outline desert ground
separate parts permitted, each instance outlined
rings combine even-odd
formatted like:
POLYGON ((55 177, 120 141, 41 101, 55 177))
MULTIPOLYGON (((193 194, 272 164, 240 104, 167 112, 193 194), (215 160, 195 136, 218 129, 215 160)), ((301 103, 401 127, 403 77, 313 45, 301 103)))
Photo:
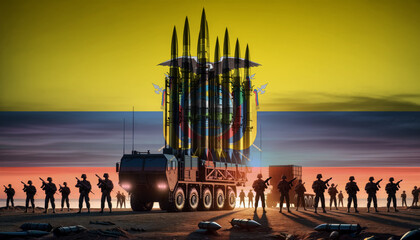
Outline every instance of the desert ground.
MULTIPOLYGON (((357 223, 366 228, 356 237, 342 235, 339 239, 361 239, 374 235, 379 239, 387 239, 392 236, 399 237, 411 229, 420 227, 420 209, 402 209, 397 213, 393 212, 387 213, 384 208, 380 208, 380 213, 366 213, 366 208, 360 208, 360 213, 347 213, 344 208, 316 214, 310 209, 306 211, 297 211, 293 208, 291 213, 279 213, 278 208, 270 208, 263 215, 261 207, 255 215, 253 209, 236 209, 232 211, 186 212, 166 212, 156 209, 149 212, 133 212, 126 209, 122 210, 117 209, 112 213, 99 214, 97 209, 93 210, 91 214, 86 213, 76 214, 76 210, 45 214, 42 213, 43 209, 37 209, 35 213, 25 213, 19 208, 14 211, 2 209, 0 213, 0 232, 18 231, 20 226, 25 222, 44 223, 50 223, 53 227, 62 226, 83 225, 90 231, 62 238, 63 239, 84 239, 88 238, 99 239, 113 239, 113 237, 97 233, 101 230, 122 231, 120 239, 255 239, 285 239, 289 233, 289 239, 328 239, 329 233, 317 233, 312 229, 319 224, 326 223, 357 223), (250 231, 231 227, 230 222, 232 218, 252 219, 262 224, 259 228, 250 231), (215 233, 198 230, 197 224, 202 220, 215 221, 223 227, 215 233), (90 221, 110 221, 116 225, 102 225, 90 224, 90 221)), ((54 235, 50 234, 39 239, 54 239, 54 235)))

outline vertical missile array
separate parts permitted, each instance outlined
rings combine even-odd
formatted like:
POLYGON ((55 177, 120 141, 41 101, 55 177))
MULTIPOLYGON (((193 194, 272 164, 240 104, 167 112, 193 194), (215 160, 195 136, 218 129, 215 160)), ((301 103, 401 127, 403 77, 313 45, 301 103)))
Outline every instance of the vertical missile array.
POLYGON ((245 60, 241 65, 239 40, 236 41, 234 58, 229 57, 230 51, 229 34, 226 28, 223 45, 223 55, 220 59, 219 39, 216 37, 214 56, 214 62, 210 62, 210 54, 209 31, 205 13, 203 8, 198 38, 196 66, 191 54, 191 44, 188 17, 185 21, 183 36, 183 50, 181 60, 181 66, 178 66, 178 46, 176 28, 174 27, 171 44, 171 56, 169 76, 166 80, 166 91, 168 102, 165 106, 165 137, 168 141, 169 146, 174 154, 193 155, 203 160, 208 160, 238 164, 245 164, 239 152, 243 148, 243 156, 249 156, 250 133, 251 129, 251 98, 252 88, 250 78, 250 59, 248 46, 246 47, 245 60), (240 71, 244 67, 244 78, 242 82, 240 71))

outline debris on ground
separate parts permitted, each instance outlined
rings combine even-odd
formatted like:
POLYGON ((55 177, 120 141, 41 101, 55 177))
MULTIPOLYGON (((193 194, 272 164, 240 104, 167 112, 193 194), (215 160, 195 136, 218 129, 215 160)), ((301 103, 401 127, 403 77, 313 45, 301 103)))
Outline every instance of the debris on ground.
POLYGON ((51 224, 47 223, 25 223, 21 225, 20 228, 25 231, 30 230, 34 230, 45 231, 50 232, 52 229, 53 228, 51 224))
POLYGON ((90 221, 89 224, 104 225, 115 225, 115 223, 108 221, 94 221, 96 222, 90 221))
POLYGON ((84 226, 80 225, 75 225, 77 226, 70 226, 58 227, 53 230, 54 235, 57 236, 62 236, 73 235, 78 233, 87 231, 87 230, 84 226))
POLYGON ((240 228, 248 229, 253 229, 261 226, 262 225, 254 220, 248 219, 239 219, 233 218, 230 223, 231 223, 232 227, 234 227, 236 226, 240 228))

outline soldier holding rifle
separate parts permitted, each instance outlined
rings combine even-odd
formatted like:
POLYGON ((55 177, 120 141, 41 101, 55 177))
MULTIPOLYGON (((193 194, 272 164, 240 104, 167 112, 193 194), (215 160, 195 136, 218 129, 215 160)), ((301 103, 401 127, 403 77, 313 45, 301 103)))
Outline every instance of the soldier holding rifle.
POLYGON ((36 189, 35 186, 32 185, 32 181, 30 179, 27 183, 29 184, 27 186, 22 180, 21 182, 24 186, 23 190, 26 194, 26 206, 25 213, 27 213, 27 210, 29 205, 29 201, 30 201, 33 209, 32 213, 33 212, 34 214, 35 210, 34 197, 36 193, 36 189))
POLYGON ((265 208, 265 199, 264 192, 267 187, 268 181, 272 178, 270 177, 264 181, 263 179, 262 181, 262 175, 260 172, 257 176, 257 180, 255 180, 252 186, 255 192, 256 192, 255 199, 255 208, 254 213, 256 213, 259 199, 261 199, 263 209, 263 213, 266 213, 265 208))
POLYGON ((390 207, 391 201, 392 200, 395 211, 396 212, 398 212, 397 207, 396 197, 396 193, 399 189, 400 188, 399 183, 403 180, 398 181, 397 183, 393 183, 394 179, 392 176, 389 180, 389 183, 387 184, 385 189, 388 195, 387 202, 387 209, 388 213, 390 211, 390 207))
POLYGON ((4 191, 6 194, 7 195, 6 208, 9 208, 9 201, 11 204, 12 208, 14 208, 14 200, 13 198, 15 194, 15 190, 13 189, 11 183, 10 185, 9 183, 8 188, 4 185, 3 185, 5 189, 4 191))
POLYGON ((105 203, 105 199, 106 199, 108 203, 109 211, 112 212, 112 207, 111 196, 110 194, 114 186, 111 180, 109 180, 109 176, 108 173, 106 173, 102 176, 106 179, 102 179, 97 173, 96 176, 97 176, 99 181, 97 185, 101 190, 102 194, 101 199, 101 209, 100 213, 103 213, 105 203))
POLYGON ((370 206, 373 199, 373 203, 375 210, 375 212, 378 212, 377 207, 377 199, 376 194, 380 187, 379 183, 383 180, 381 178, 377 183, 372 182, 374 181, 374 177, 373 176, 369 178, 369 182, 366 184, 365 189, 368 195, 367 210, 367 212, 370 212, 370 206))
POLYGON ((56 185, 53 183, 52 182, 52 178, 50 177, 47 178, 48 183, 46 182, 41 178, 39 178, 42 182, 42 184, 41 189, 44 190, 46 195, 45 200, 45 208, 44 213, 47 213, 48 211, 48 205, 50 201, 53 210, 53 213, 55 213, 55 203, 54 194, 56 193, 57 189, 56 185))
POLYGON ((349 196, 348 199, 347 211, 349 214, 352 201, 353 201, 355 212, 358 213, 357 206, 357 192, 360 191, 358 187, 356 182, 353 181, 355 180, 354 176, 350 176, 349 181, 351 181, 347 183, 345 189, 347 192, 349 196))
POLYGON ((306 193, 306 189, 304 185, 305 183, 302 184, 302 180, 300 178, 298 182, 298 183, 295 188, 295 193, 297 194, 297 198, 296 211, 298 211, 298 210, 300 203, 303 207, 306 212, 306 206, 304 196, 305 191, 306 193))
POLYGON ((89 193, 92 192, 91 189, 92 188, 90 182, 86 180, 87 178, 86 174, 82 174, 81 177, 84 180, 79 180, 76 176, 77 183, 75 187, 79 188, 79 194, 80 192, 79 201, 79 209, 78 213, 82 213, 81 212, 83 205, 83 200, 85 200, 86 206, 88 210, 88 213, 90 213, 90 206, 89 197, 89 193))
POLYGON ((337 204, 337 200, 336 195, 338 194, 338 190, 337 189, 338 185, 336 185, 334 183, 330 185, 332 186, 328 189, 328 193, 330 196, 330 202, 329 207, 330 205, 330 211, 332 208, 332 203, 334 203, 336 211, 337 209, 338 211, 337 204))
POLYGON ((288 212, 290 213, 290 208, 289 210, 290 205, 289 198, 289 191, 290 191, 294 180, 296 180, 296 178, 295 178, 290 181, 286 181, 287 178, 284 174, 282 177, 282 180, 279 182, 277 187, 280 193, 280 208, 279 212, 281 213, 282 212, 282 208, 285 198, 286 200, 286 204, 288 212))
POLYGON ((315 213, 317 213, 318 203, 320 199, 321 201, 321 205, 324 213, 326 213, 325 206, 325 199, 324 195, 325 189, 327 189, 329 185, 328 182, 333 178, 330 178, 325 181, 321 180, 322 178, 322 174, 317 174, 317 180, 313 182, 312 188, 314 191, 316 195, 315 198, 314 209, 315 207, 315 213))
POLYGON ((69 212, 70 210, 69 199, 69 195, 71 191, 70 190, 67 186, 67 183, 65 182, 63 183, 64 187, 63 188, 60 184, 59 187, 59 193, 60 191, 62 196, 61 203, 61 211, 63 211, 64 205, 65 202, 66 204, 69 212))

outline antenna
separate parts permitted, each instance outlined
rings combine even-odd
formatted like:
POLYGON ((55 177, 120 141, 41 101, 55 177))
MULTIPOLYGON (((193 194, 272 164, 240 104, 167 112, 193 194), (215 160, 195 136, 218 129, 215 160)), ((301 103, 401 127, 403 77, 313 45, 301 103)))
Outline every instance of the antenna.
POLYGON ((134 107, 133 105, 132 112, 132 153, 134 150, 134 107))
POLYGON ((263 150, 262 141, 262 124, 260 124, 260 132, 259 130, 260 134, 260 150, 261 148, 260 155, 260 172, 261 174, 262 162, 262 148, 263 150))
POLYGON ((123 118, 123 156, 125 153, 125 118, 123 118))

